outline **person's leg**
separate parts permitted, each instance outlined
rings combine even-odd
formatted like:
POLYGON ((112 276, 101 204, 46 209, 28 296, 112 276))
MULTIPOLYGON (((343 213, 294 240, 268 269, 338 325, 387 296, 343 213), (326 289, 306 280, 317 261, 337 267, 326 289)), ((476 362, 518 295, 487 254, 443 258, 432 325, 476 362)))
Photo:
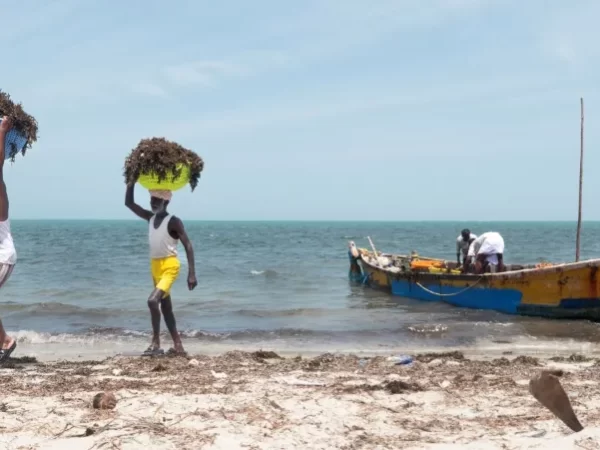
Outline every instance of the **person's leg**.
MULTIPOLYGON (((9 336, 6 332, 3 325, 2 321, 0 319, 0 362, 6 361, 12 352, 16 347, 16 343, 15 339, 9 336)), ((12 273, 14 265, 0 264, 0 288, 4 285, 12 273)))
POLYGON ((150 310, 151 315, 151 319, 153 334, 151 345, 151 350, 156 350, 160 349, 160 324, 161 314, 160 310, 159 305, 165 294, 161 289, 155 289, 152 293, 148 299, 148 306, 150 310))
POLYGON ((162 299, 161 304, 161 309, 164 320, 167 327, 173 340, 174 345, 173 349, 174 349, 176 353, 185 353, 181 339, 176 326, 176 320, 173 312, 172 301, 170 295, 168 295, 162 299))
POLYGON ((475 263, 475 272, 476 274, 480 274, 484 273, 484 267, 485 257, 482 255, 477 255, 475 263))
POLYGON ((503 272, 506 271, 506 266, 504 265, 503 258, 503 254, 499 253, 498 255, 497 253, 498 265, 498 270, 499 272, 503 272))
POLYGON ((2 321, 0 319, 0 336, 1 350, 5 350, 11 347, 15 341, 14 340, 14 339, 7 334, 4 329, 2 321))
MULTIPOLYGON (((171 257, 163 260, 162 263, 162 270, 160 278, 156 286, 163 294, 160 298, 160 304, 165 320, 165 322, 173 339, 174 345, 174 350, 177 352, 183 352, 183 348, 180 337, 177 331, 175 319, 173 312, 172 303, 170 295, 171 289, 179 274, 180 266, 179 260, 175 257, 171 257)), ((160 323, 160 313, 159 311, 158 320, 160 323)))

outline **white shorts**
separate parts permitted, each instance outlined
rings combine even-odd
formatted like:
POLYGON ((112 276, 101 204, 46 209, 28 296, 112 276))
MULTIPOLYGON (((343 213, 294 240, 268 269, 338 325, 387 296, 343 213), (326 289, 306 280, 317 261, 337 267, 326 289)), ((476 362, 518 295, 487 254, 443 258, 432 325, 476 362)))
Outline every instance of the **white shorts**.
POLYGON ((6 264, 0 263, 0 289, 10 277, 14 268, 14 264, 6 264))

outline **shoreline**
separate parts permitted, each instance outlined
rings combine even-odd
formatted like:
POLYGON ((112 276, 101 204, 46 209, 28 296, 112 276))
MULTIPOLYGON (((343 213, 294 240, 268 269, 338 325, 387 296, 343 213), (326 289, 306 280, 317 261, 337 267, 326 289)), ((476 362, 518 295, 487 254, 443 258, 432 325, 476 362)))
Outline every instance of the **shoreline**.
POLYGON ((458 351, 430 354, 415 354, 413 364, 396 366, 382 356, 320 354, 314 357, 297 356, 289 358, 270 352, 233 351, 213 356, 194 354, 187 358, 156 357, 152 358, 113 357, 99 361, 31 362, 22 350, 0 372, 4 394, 0 402, 0 448, 56 449, 67 450, 112 448, 131 449, 310 449, 469 449, 598 448, 600 444, 600 417, 595 400, 600 394, 600 358, 573 355, 544 359, 527 356, 506 355, 493 358, 473 358, 458 351), (528 390, 529 380, 546 368, 563 370, 561 381, 585 430, 574 434, 532 397, 528 390), (92 408, 92 398, 100 392, 113 392, 117 400, 115 410, 96 410, 92 408))
MULTIPOLYGON (((484 360, 497 358, 508 355, 547 358, 558 356, 568 356, 574 353, 580 353, 593 358, 600 358, 600 344, 582 341, 558 339, 554 340, 523 340, 500 342, 482 340, 479 344, 464 346, 415 345, 379 346, 369 345, 363 348, 353 343, 334 345, 329 343, 318 345, 311 343, 300 345, 294 342, 287 344, 275 341, 253 342, 204 342, 186 338, 183 343, 187 353, 198 354, 215 357, 231 351, 252 352, 258 350, 272 351, 286 358, 292 358, 297 356, 314 357, 324 353, 332 353, 338 355, 356 355, 362 357, 384 357, 398 355, 413 355, 423 353, 442 353, 450 351, 461 351, 466 357, 484 360)), ((36 343, 19 341, 14 356, 31 356, 42 362, 95 360, 130 355, 148 347, 148 339, 130 338, 132 339, 114 341, 102 339, 88 343, 76 341, 42 342, 36 343)), ((171 343, 166 336, 162 344, 166 350, 171 343)))

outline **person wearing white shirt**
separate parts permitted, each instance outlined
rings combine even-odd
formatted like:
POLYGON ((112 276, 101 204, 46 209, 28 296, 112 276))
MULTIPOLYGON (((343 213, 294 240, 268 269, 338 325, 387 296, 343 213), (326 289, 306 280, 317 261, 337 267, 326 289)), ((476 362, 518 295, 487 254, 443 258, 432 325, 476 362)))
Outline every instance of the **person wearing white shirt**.
POLYGON ((502 236, 496 232, 486 232, 481 235, 471 243, 468 252, 468 257, 475 260, 475 273, 483 273, 489 268, 491 273, 504 271, 503 256, 505 245, 502 236))
POLYGON ((456 255, 458 264, 460 265, 464 264, 467 258, 470 245, 477 237, 475 234, 471 233, 469 229, 462 229, 461 234, 457 237, 456 244, 456 255), (461 253, 464 260, 461 263, 461 253))

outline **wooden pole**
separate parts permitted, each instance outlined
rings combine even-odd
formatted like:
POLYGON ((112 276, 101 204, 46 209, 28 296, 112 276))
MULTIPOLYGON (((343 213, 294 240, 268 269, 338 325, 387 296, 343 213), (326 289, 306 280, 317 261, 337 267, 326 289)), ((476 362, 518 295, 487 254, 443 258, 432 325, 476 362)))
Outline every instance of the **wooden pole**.
POLYGON ((579 186, 579 198, 578 215, 578 219, 576 241, 576 261, 580 261, 580 236, 581 232, 582 212, 582 190, 583 168, 584 142, 584 103, 583 98, 580 99, 581 111, 581 120, 580 143, 580 163, 579 186))

